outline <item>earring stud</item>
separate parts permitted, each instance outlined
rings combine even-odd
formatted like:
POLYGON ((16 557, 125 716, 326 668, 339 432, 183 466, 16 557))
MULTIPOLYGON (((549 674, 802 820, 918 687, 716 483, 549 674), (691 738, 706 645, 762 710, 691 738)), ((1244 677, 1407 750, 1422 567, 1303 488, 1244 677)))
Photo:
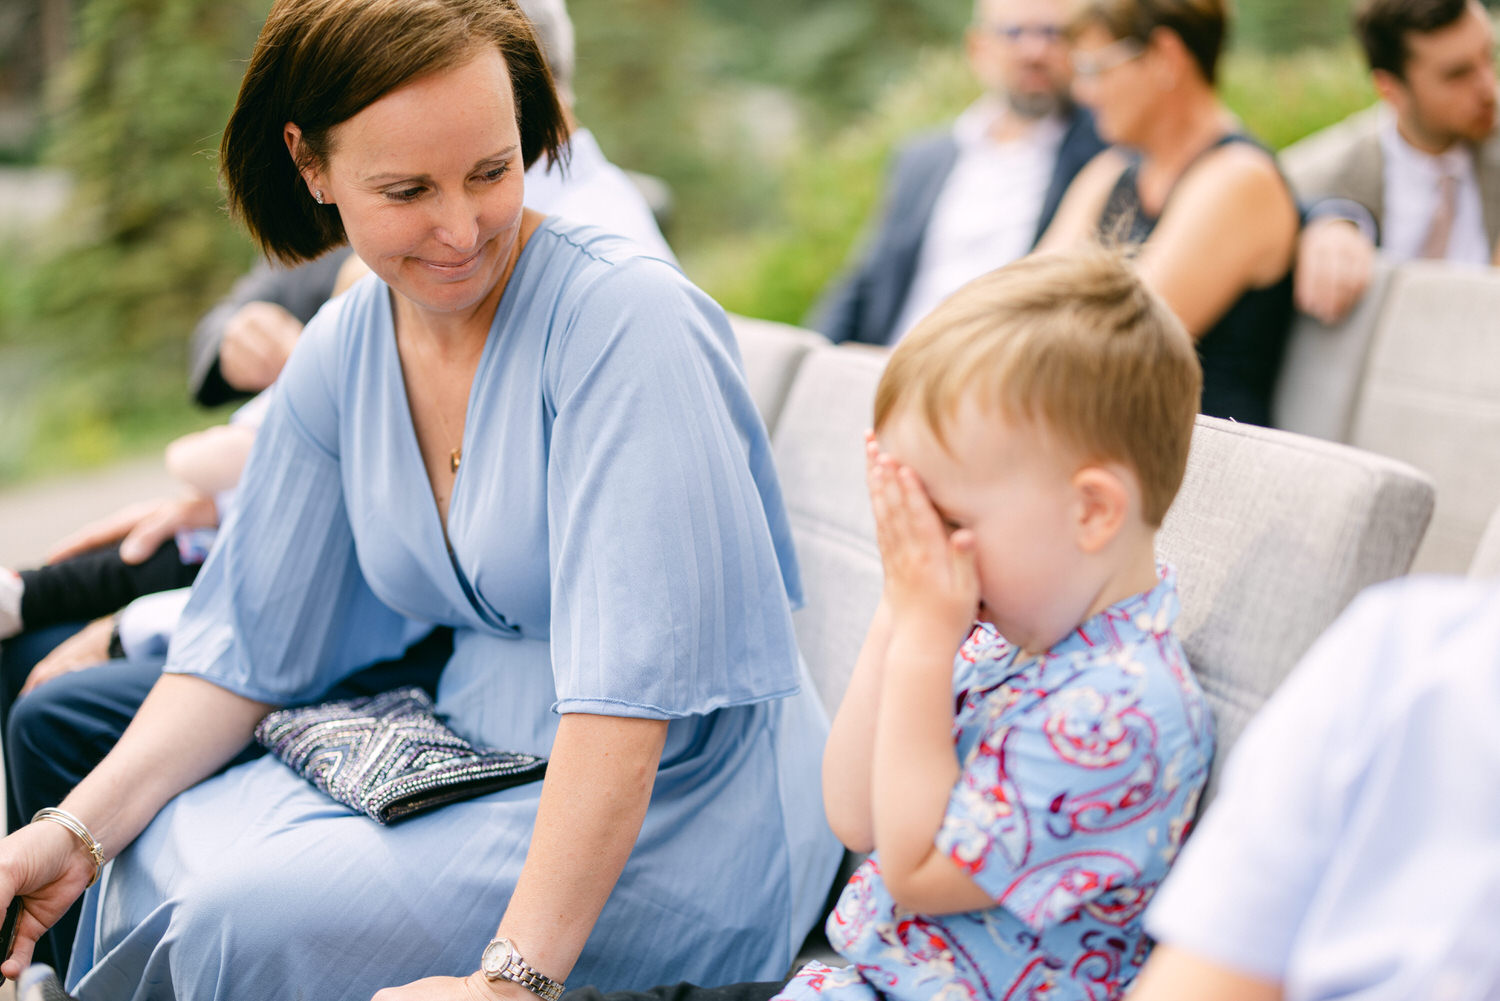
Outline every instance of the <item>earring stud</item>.
POLYGON ((319 204, 324 204, 324 198, 321 189, 315 189, 313 194, 315 201, 319 204))

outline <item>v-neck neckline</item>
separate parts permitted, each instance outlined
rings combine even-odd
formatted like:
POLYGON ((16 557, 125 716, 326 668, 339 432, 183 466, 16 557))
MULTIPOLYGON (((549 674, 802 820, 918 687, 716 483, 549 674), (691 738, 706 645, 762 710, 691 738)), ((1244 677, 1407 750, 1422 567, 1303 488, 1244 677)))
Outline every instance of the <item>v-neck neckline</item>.
POLYGON ((406 389, 405 373, 396 336, 396 313, 392 297, 396 293, 387 286, 380 303, 391 331, 386 347, 390 350, 394 376, 391 390, 399 396, 404 422, 405 446, 422 474, 418 479, 425 497, 426 523, 449 558, 465 596, 473 600, 467 580, 459 564, 451 530, 461 502, 460 486, 474 456, 470 449, 469 440, 478 387, 491 364, 499 338, 497 334, 513 309, 515 298, 513 291, 526 270, 532 244, 540 233, 549 227, 552 217, 548 216, 538 222, 519 251, 510 275, 497 303, 469 388, 460 443, 460 454, 465 458, 454 475, 445 519, 437 501, 416 430, 411 400, 406 389))

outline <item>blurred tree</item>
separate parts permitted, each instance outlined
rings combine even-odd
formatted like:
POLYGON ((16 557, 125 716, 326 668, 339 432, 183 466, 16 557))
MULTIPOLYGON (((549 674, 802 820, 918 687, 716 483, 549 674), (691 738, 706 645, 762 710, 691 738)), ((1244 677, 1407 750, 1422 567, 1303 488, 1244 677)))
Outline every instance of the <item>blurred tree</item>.
POLYGON ((40 403, 52 433, 90 453, 107 447, 116 418, 185 400, 184 345, 197 316, 253 258, 247 239, 226 218, 215 174, 216 139, 233 103, 242 69, 270 0, 86 0, 76 8, 73 49, 53 83, 58 116, 51 122, 47 161, 72 173, 76 192, 61 224, 50 228, 46 241, 28 248, 25 283, 7 298, 0 336, 60 355, 68 377, 40 403))

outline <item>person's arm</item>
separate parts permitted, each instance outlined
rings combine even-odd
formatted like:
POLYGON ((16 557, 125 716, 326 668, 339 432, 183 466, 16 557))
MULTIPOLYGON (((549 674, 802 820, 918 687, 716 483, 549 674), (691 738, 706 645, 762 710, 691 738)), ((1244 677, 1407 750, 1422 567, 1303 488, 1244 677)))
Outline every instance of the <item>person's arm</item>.
POLYGON ((305 264, 289 269, 262 261, 236 283, 228 295, 204 315, 193 332, 190 350, 189 386, 195 400, 202 406, 213 406, 250 395, 269 384, 285 362, 287 353, 304 325, 332 293, 338 270, 349 251, 343 247, 305 264))
POLYGON ((1127 165, 1125 157, 1115 149, 1106 149, 1087 164, 1078 174, 1068 188, 1049 227, 1038 242, 1034 252, 1045 253, 1060 251, 1097 239, 1097 229, 1110 192, 1127 165))
POLYGON ((891 612, 883 598, 874 615, 845 692, 831 726, 822 762, 822 785, 824 805, 830 827, 846 848, 857 853, 868 853, 874 849, 874 832, 871 799, 871 770, 875 728, 886 657, 891 635, 891 612))
MULTIPOLYGON (((525 864, 497 934, 511 939, 533 967, 559 981, 567 978, 633 848, 642 825, 667 732, 667 721, 578 714, 563 715, 549 760, 536 822, 525 864)), ((510 993, 525 999, 527 992, 517 989, 510 993)))
POLYGON ((1368 235, 1353 221, 1337 216, 1326 216, 1308 221, 1299 238, 1294 283, 1294 299, 1296 307, 1327 325, 1334 325, 1345 318, 1368 289, 1374 269, 1375 245, 1368 235))
MULTIPOLYGON (((110 859, 130 844, 170 799, 218 770, 249 742, 255 726, 271 707, 237 695, 201 678, 165 674, 155 685, 117 745, 59 806, 80 819, 110 859)), ((94 871, 94 863, 75 836, 55 823, 44 821, 29 824, 0 842, 0 901, 25 894, 25 911, 11 958, 0 965, 0 973, 13 980, 29 962, 37 939, 81 894, 94 871)))
MULTIPOLYGON (((830 728, 822 762, 822 784, 825 809, 831 829, 848 850, 866 854, 875 848, 871 804, 871 766, 877 710, 891 632, 891 608, 883 593, 830 728)), ((880 453, 872 432, 867 432, 865 442, 867 488, 874 490, 872 475, 880 453)))
POLYGON ((1130 1001, 1282 1001, 1283 993, 1279 984, 1232 970, 1222 965, 1165 944, 1158 944, 1127 995, 1130 1001))
POLYGON ((1297 208, 1269 155, 1243 144, 1234 144, 1213 154, 1181 180, 1152 234, 1141 250, 1138 265, 1143 280, 1167 302, 1195 340, 1204 335, 1247 290, 1269 286, 1285 275, 1292 262, 1299 223, 1297 208))
POLYGON ((255 438, 255 427, 227 423, 182 436, 169 443, 165 451, 165 464, 169 475, 205 496, 213 496, 233 488, 239 482, 255 438))
POLYGON ((59 562, 86 551, 119 542, 121 560, 134 565, 145 560, 180 529, 213 528, 219 524, 218 511, 212 498, 194 492, 178 497, 157 499, 130 505, 110 515, 87 524, 56 543, 46 558, 49 563, 59 562))
POLYGON ((993 899, 937 847, 936 840, 961 771, 952 739, 954 655, 971 628, 980 597, 972 533, 960 529, 949 537, 915 473, 884 458, 870 472, 870 488, 892 621, 875 729, 871 792, 875 846, 879 850, 882 879, 895 902, 916 912, 931 914, 973 910, 994 905, 993 899))

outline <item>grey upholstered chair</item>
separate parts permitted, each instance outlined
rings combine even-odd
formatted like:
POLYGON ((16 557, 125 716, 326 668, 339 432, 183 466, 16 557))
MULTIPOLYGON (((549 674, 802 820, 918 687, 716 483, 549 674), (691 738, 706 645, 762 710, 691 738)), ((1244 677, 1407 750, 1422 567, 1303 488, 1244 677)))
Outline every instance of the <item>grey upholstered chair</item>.
MULTIPOLYGON (((1404 572, 1418 546, 1432 509, 1432 487, 1425 477, 1398 461, 1299 435, 1200 417, 1182 490, 1159 536, 1159 551, 1178 568, 1183 610, 1179 628, 1190 659, 1213 706, 1223 755, 1254 712, 1318 635, 1361 588, 1404 572)), ((842 696, 868 622, 880 597, 880 567, 864 485, 861 443, 884 358, 881 353, 844 347, 816 349, 804 356, 772 439, 804 577, 807 605, 795 615, 799 641, 824 703, 832 710, 842 696)))

